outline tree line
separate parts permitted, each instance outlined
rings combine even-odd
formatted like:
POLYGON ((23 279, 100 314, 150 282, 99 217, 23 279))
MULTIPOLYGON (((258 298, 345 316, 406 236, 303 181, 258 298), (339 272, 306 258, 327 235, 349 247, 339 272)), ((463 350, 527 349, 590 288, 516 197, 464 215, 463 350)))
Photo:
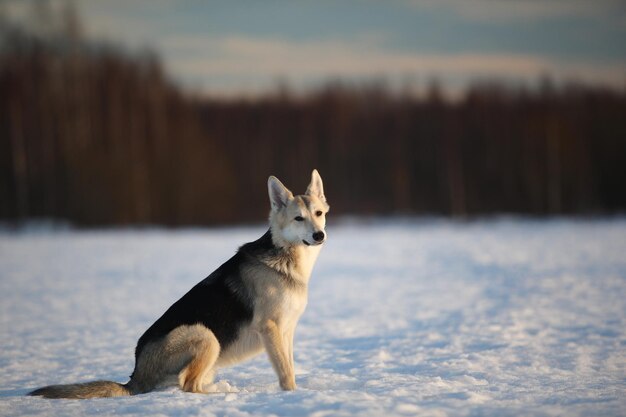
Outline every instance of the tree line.
POLYGON ((447 100, 435 82, 423 96, 393 91, 381 82, 356 87, 336 82, 300 96, 283 89, 254 99, 228 99, 192 94, 171 81, 154 53, 125 51, 119 47, 83 40, 74 16, 68 15, 62 30, 42 36, 5 24, 0 36, 0 220, 16 221, 40 217, 62 219, 82 225, 156 224, 176 226, 260 221, 268 212, 266 177, 273 173, 296 192, 303 192, 312 168, 320 169, 333 213, 356 214, 427 214, 465 216, 505 213, 536 215, 616 213, 626 209, 624 186, 626 159, 626 92, 580 84, 555 84, 546 79, 539 88, 511 87, 495 82, 472 85, 456 101, 447 100))

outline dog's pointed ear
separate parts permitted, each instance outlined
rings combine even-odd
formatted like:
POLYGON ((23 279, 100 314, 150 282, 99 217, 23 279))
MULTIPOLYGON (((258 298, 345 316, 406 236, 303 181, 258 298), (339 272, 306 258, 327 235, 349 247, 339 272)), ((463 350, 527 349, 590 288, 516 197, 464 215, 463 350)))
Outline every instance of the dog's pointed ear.
POLYGON ((271 175, 268 179, 268 191, 269 197, 271 204, 272 210, 276 211, 286 206, 289 200, 293 199, 293 194, 282 184, 279 179, 271 175))
POLYGON ((322 200, 322 201, 326 202, 326 198, 324 194, 323 183, 321 177, 316 169, 313 169, 311 176, 311 181, 306 191, 306 194, 316 196, 322 200))

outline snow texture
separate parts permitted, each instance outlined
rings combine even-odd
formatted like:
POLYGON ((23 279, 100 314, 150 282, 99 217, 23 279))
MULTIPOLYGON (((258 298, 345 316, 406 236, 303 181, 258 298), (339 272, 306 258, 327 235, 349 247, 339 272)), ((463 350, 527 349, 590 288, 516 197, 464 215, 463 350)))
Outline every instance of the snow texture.
POLYGON ((133 367, 133 352, 138 337, 168 306, 235 252, 236 247, 263 234, 263 226, 204 230, 123 230, 101 231, 47 230, 0 232, 0 297, 1 305, 0 354, 0 416, 238 416, 263 415, 296 416, 593 416, 626 416, 626 218, 582 220, 541 220, 501 219, 459 223, 441 220, 344 221, 328 226, 329 239, 320 256, 310 284, 309 304, 297 330, 295 346, 297 391, 283 393, 265 355, 219 373, 211 394, 189 394, 174 388, 132 397, 85 400, 49 400, 23 395, 41 385, 105 379, 125 382, 133 367))

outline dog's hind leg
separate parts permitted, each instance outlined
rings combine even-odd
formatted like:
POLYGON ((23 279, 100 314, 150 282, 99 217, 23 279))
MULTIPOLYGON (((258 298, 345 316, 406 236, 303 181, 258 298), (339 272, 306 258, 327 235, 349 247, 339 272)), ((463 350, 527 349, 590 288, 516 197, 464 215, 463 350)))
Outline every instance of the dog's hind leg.
POLYGON ((213 368, 219 355, 220 345, 212 332, 207 329, 207 334, 200 338, 195 338, 189 341, 187 348, 191 358, 189 362, 180 372, 178 376, 179 384, 184 391, 198 393, 203 392, 203 381, 213 373, 213 368))
POLYGON ((138 360, 137 366, 129 385, 135 392, 147 392, 162 384, 170 375, 177 375, 179 385, 182 390, 189 392, 202 393, 203 380, 208 382, 220 352, 220 344, 212 331, 200 324, 194 325, 182 325, 174 329, 163 338, 147 345, 138 360))
POLYGON ((183 351, 189 359, 178 375, 179 384, 182 390, 189 392, 199 393, 203 392, 203 381, 213 373, 213 368, 219 355, 220 349, 219 343, 212 331, 199 324, 197 325, 189 326, 184 330, 180 328, 174 330, 170 334, 174 347, 183 351), (180 334, 173 334, 180 330, 180 334))

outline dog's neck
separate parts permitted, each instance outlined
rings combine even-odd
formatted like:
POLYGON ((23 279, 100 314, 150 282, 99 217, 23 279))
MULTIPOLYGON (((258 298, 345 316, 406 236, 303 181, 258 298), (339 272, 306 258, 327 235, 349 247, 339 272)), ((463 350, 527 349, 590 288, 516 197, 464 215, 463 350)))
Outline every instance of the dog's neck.
POLYGON ((296 261, 296 269, 304 282, 308 283, 314 266, 322 246, 323 245, 312 246, 296 245, 294 249, 296 261))
POLYGON ((264 257, 263 262, 280 273, 286 275, 297 282, 306 285, 310 278, 315 263, 321 249, 322 245, 311 246, 307 246, 303 244, 293 244, 277 238, 278 233, 271 233, 275 252, 272 256, 264 257))

